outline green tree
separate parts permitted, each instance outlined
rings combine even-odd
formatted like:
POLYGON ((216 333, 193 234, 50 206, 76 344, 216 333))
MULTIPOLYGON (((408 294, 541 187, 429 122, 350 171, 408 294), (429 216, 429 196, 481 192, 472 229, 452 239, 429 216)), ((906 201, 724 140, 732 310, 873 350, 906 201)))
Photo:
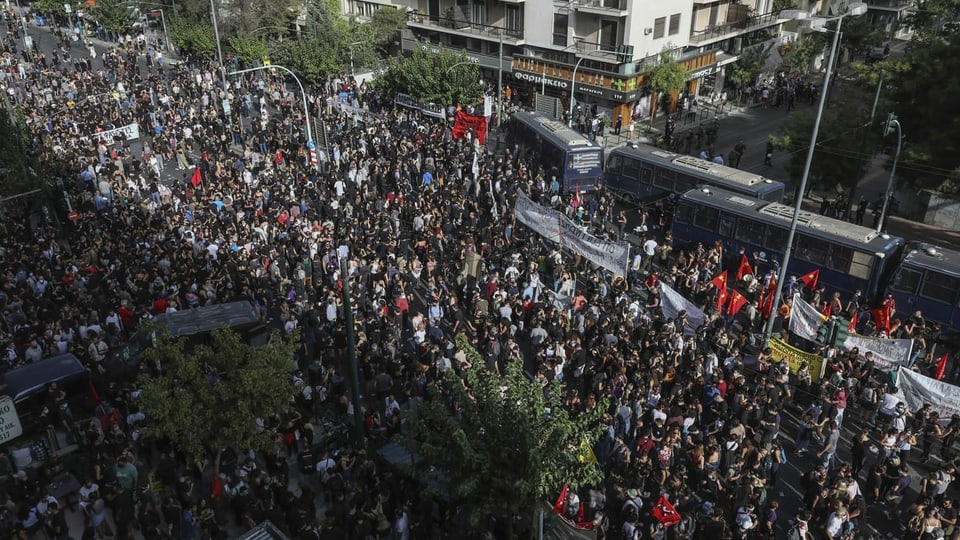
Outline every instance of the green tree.
POLYGON ((807 74, 814 56, 823 51, 824 43, 824 38, 818 33, 804 34, 794 41, 784 44, 779 47, 779 51, 783 59, 783 68, 790 75, 800 75, 801 77, 807 74))
POLYGON ((769 56, 770 52, 769 48, 762 45, 747 48, 742 51, 739 58, 733 65, 728 79, 733 84, 737 91, 737 100, 740 101, 747 86, 756 81, 760 74, 764 63, 769 56))
POLYGON ((681 65, 671 58, 667 53, 661 55, 659 63, 647 70, 645 78, 648 86, 652 93, 652 100, 655 105, 650 117, 650 124, 652 128, 653 119, 656 114, 660 96, 666 94, 671 94, 680 91, 686 82, 688 74, 686 69, 681 65))
MULTIPOLYGON (((960 91, 960 40, 933 40, 918 45, 907 52, 903 60, 907 65, 891 74, 888 90, 892 96, 891 107, 897 114, 905 137, 909 144, 905 145, 897 171, 898 176, 907 180, 918 188, 936 189, 960 167, 960 124, 951 112, 956 106, 956 97, 960 91)), ((895 144, 888 139, 887 145, 895 144)))
MULTIPOLYGON (((834 105, 825 110, 821 123, 818 141, 810 171, 811 187, 817 182, 824 188, 832 188, 838 185, 848 191, 854 187, 858 179, 863 155, 862 140, 855 126, 862 126, 865 122, 867 114, 856 100, 844 101, 835 100, 834 105)), ((781 130, 781 135, 770 138, 778 150, 790 152, 790 160, 786 166, 792 182, 799 184, 805 163, 815 119, 815 112, 810 110, 798 110, 789 115, 781 130)))
POLYGON ((270 49, 267 43, 260 36, 238 35, 227 38, 227 44, 228 50, 232 51, 246 66, 251 66, 270 57, 270 49))
POLYGON ((66 3, 79 4, 79 2, 68 2, 60 0, 37 0, 35 6, 38 12, 48 16, 52 16, 56 15, 65 16, 65 11, 64 6, 66 3))
POLYGON ((337 51, 331 42, 316 38, 302 38, 298 40, 275 43, 271 50, 271 60, 278 64, 286 66, 297 73, 303 80, 317 83, 325 80, 328 74, 342 72, 344 68, 343 59, 348 57, 337 55, 337 51))
POLYGON ((392 53, 396 52, 396 47, 394 44, 397 34, 401 29, 406 27, 407 19, 407 13, 406 9, 398 9, 391 6, 383 6, 374 12, 368 24, 371 30, 376 47, 382 52, 384 57, 393 55, 392 53))
POLYGON ((209 17, 203 20, 193 19, 184 16, 175 18, 170 25, 170 37, 177 50, 184 54, 193 55, 210 58, 216 50, 216 40, 212 26, 208 23, 209 17))
POLYGON ((796 0, 774 0, 772 12, 779 12, 783 10, 792 9, 796 8, 796 0))
POLYGON ((507 518, 508 524, 517 515, 531 515, 537 504, 568 483, 574 488, 598 483, 603 475, 583 441, 596 439, 600 432, 599 421, 608 406, 604 401, 593 412, 572 416, 564 406, 559 382, 544 385, 525 377, 520 359, 510 360, 502 377, 486 369, 484 359, 462 335, 456 338, 457 345, 471 364, 460 376, 448 370, 445 380, 429 388, 424 402, 412 411, 409 422, 411 433, 399 437, 397 441, 412 454, 421 458, 412 472, 422 477, 440 477, 440 487, 427 487, 469 509, 470 521, 475 525, 490 517, 507 518))
POLYGON ((119 34, 127 31, 131 26, 132 22, 127 10, 128 4, 120 0, 97 0, 96 4, 91 10, 93 15, 106 31, 115 34, 119 34))
POLYGON ((394 59, 377 79, 376 83, 384 95, 393 96, 399 93, 406 93, 419 100, 447 105, 476 103, 482 93, 482 88, 479 82, 480 74, 478 65, 472 62, 462 53, 456 53, 444 48, 435 51, 416 48, 411 55, 394 59))
POLYGON ((956 36, 960 28, 957 21, 960 21, 960 0, 915 0, 916 9, 909 11, 902 23, 914 32, 913 41, 917 43, 926 43, 934 41, 944 41, 956 36))
POLYGON ((254 347, 245 343, 237 333, 227 329, 213 331, 211 344, 199 346, 189 354, 184 349, 184 340, 160 335, 155 347, 145 352, 146 363, 160 367, 161 375, 142 375, 137 383, 142 390, 141 405, 148 418, 143 430, 149 436, 168 441, 181 451, 194 458, 218 453, 223 447, 250 448, 260 451, 270 449, 274 443, 273 436, 269 431, 258 431, 257 422, 285 409, 289 404, 292 391, 289 380, 295 346, 293 339, 279 340, 276 335, 268 346, 254 347))

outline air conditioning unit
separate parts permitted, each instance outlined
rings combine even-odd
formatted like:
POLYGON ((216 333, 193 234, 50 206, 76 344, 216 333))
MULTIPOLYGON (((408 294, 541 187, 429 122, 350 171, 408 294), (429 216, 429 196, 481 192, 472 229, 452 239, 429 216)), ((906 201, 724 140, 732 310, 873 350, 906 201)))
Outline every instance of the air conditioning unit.
POLYGON ((653 28, 648 27, 644 29, 644 35, 649 35, 653 33, 653 28))

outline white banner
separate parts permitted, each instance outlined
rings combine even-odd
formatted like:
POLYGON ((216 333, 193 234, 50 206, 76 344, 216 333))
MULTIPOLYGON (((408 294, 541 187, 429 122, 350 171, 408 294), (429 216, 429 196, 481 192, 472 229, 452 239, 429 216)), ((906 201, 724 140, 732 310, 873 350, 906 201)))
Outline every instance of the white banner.
POLYGON ((886 339, 861 336, 856 334, 849 334, 843 345, 846 350, 858 348, 861 354, 869 351, 873 353, 874 362, 876 367, 883 370, 893 370, 900 366, 906 366, 909 362, 913 344, 913 339, 886 339))
POLYGON ((922 375, 911 370, 902 368, 898 371, 897 384, 899 390, 898 395, 905 403, 910 412, 918 410, 925 404, 931 404, 934 410, 938 412, 941 422, 949 422, 952 415, 960 413, 960 387, 922 375))
POLYGON ((794 334, 810 341, 816 341, 818 331, 824 322, 822 315, 812 306, 803 300, 799 294, 795 294, 793 299, 790 319, 789 324, 789 331, 794 334))
POLYGON ((539 205, 530 200, 525 194, 519 192, 515 210, 516 216, 519 221, 544 237, 582 256, 591 262, 609 271, 616 276, 624 276, 629 260, 629 242, 611 242, 597 238, 582 229, 575 223, 559 212, 539 205))
POLYGON ((113 143, 113 139, 115 135, 121 135, 128 141, 140 138, 138 123, 132 123, 118 128, 117 128, 96 133, 89 137, 79 137, 78 140, 82 142, 88 143, 92 140, 95 141, 99 141, 103 140, 109 143, 113 143))
POLYGON ((535 203, 524 194, 520 193, 517 198, 515 209, 515 213, 518 220, 531 229, 545 238, 555 243, 560 243, 561 234, 560 229, 560 221, 559 212, 553 210, 542 206, 535 203))
POLYGON ((665 317, 675 320, 680 311, 686 311, 687 321, 684 328, 684 335, 695 335, 696 329, 704 324, 706 317, 703 311, 676 291, 664 283, 660 283, 661 301, 661 308, 665 317))

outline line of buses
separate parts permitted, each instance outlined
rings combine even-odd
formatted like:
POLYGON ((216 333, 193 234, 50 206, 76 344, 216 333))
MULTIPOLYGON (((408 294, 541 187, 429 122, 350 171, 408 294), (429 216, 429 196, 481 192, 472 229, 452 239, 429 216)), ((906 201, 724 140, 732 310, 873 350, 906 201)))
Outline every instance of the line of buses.
MULTIPOLYGON (((555 176, 565 191, 589 191, 599 185, 633 203, 644 202, 672 196, 676 198, 672 229, 675 246, 702 244, 708 246, 718 239, 734 254, 742 247, 747 253, 757 254, 761 261, 782 260, 794 208, 783 203, 786 187, 782 182, 727 166, 641 144, 629 144, 614 148, 605 156, 603 147, 562 123, 535 113, 517 112, 506 128, 508 146, 519 146, 521 156, 543 167, 548 176, 555 176)), ((878 302, 887 293, 894 297, 900 317, 920 310, 926 320, 940 324, 945 335, 960 332, 960 252, 873 231, 873 229, 801 210, 789 270, 792 275, 799 276, 820 268, 819 281, 826 285, 828 293, 838 290, 846 299, 859 289, 868 302, 878 302)))

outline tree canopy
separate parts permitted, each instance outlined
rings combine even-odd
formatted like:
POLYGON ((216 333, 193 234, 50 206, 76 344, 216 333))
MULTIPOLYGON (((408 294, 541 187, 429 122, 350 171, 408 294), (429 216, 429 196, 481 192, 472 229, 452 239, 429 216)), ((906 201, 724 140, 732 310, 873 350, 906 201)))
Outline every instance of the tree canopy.
POLYGON ((576 488, 597 483, 602 479, 602 473, 583 441, 595 441, 600 429, 599 422, 608 405, 604 402, 585 414, 572 416, 564 406, 559 381, 546 385, 526 378, 520 359, 510 359, 502 377, 486 369, 483 357, 461 335, 456 338, 458 348, 464 352, 471 366, 459 375, 450 370, 438 385, 429 388, 425 401, 412 411, 409 422, 411 433, 400 436, 398 442, 419 458, 416 474, 427 475, 436 470, 441 478, 440 487, 441 495, 470 508, 470 518, 475 523, 491 517, 512 517, 519 513, 532 512, 538 502, 550 496, 566 483, 576 488))
POLYGON ((107 32, 118 33, 126 32, 130 29, 133 22, 128 12, 128 4, 120 0, 97 0, 96 5, 91 8, 91 13, 107 32))
MULTIPOLYGON (((857 128, 865 123, 868 112, 863 110, 856 101, 845 101, 835 100, 833 106, 825 109, 821 123, 817 146, 811 166, 810 178, 819 182, 823 188, 831 188, 838 185, 848 191, 854 187, 860 176, 860 168, 863 163, 863 153, 861 133, 857 128)), ((770 138, 777 149, 790 152, 790 159, 786 167, 791 179, 795 183, 799 183, 805 163, 815 119, 815 108, 794 111, 789 115, 781 129, 781 135, 770 138)))
POLYGON ((228 446, 261 450, 271 448, 274 442, 272 433, 257 429, 257 419, 266 419, 283 410, 289 403, 292 392, 289 379, 295 339, 280 340, 276 334, 270 344, 263 347, 254 347, 244 342, 237 333, 227 329, 213 331, 211 344, 199 346, 189 353, 184 350, 185 340, 159 334, 155 347, 145 352, 144 359, 151 365, 160 365, 160 375, 142 375, 139 380, 142 408, 148 419, 144 429, 146 434, 171 443, 187 455, 199 458, 228 446))
POLYGON ((740 99, 743 94, 744 89, 751 83, 755 82, 760 75, 763 65, 770 53, 770 49, 764 45, 757 45, 757 46, 746 48, 742 51, 737 61, 733 63, 729 78, 730 82, 735 86, 739 94, 736 98, 740 99))
POLYGON ((378 77, 376 83, 384 95, 391 96, 401 93, 406 93, 419 100, 447 105, 472 103, 477 101, 482 93, 479 65, 471 61, 462 53, 455 53, 444 48, 429 51, 418 47, 411 55, 393 59, 388 65, 387 69, 378 77))

